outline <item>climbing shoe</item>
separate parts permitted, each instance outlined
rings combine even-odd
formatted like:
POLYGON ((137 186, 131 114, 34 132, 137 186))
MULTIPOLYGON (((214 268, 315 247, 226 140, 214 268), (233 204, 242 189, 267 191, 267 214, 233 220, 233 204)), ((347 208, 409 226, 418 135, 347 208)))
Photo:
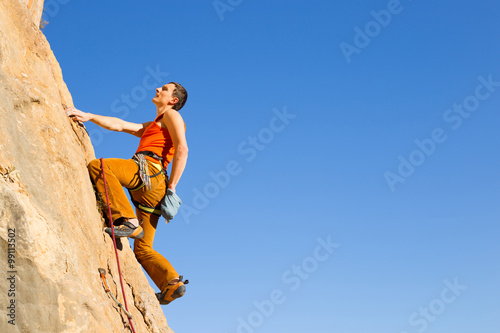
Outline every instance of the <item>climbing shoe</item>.
POLYGON ((176 299, 181 297, 185 294, 186 290, 185 285, 190 282, 187 280, 183 281, 183 276, 181 275, 178 279, 174 279, 173 282, 169 283, 165 289, 165 290, 159 293, 156 293, 156 297, 161 305, 165 305, 176 299))
MULTIPOLYGON (((136 227, 132 224, 129 222, 124 222, 123 224, 114 227, 114 233, 115 237, 127 237, 135 239, 139 239, 143 238, 144 234, 144 232, 141 226, 136 227)), ((109 228, 105 228, 105 232, 112 236, 112 232, 111 228, 107 227, 109 228)))

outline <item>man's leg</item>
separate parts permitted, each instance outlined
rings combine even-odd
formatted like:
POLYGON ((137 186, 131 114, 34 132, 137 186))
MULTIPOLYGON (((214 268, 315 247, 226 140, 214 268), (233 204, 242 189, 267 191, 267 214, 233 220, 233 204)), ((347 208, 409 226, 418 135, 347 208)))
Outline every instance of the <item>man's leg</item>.
POLYGON ((142 220, 142 227, 144 231, 144 237, 134 241, 134 252, 136 257, 158 288, 163 292, 169 283, 179 277, 179 275, 167 259, 153 249, 153 242, 159 218, 157 215, 147 213, 137 209, 137 213, 139 220, 142 220))
MULTIPOLYGON (((143 210, 140 205, 136 211, 138 219, 142 221, 142 227, 144 231, 144 235, 142 239, 136 239, 134 243, 134 252, 138 260, 161 292, 160 294, 165 293, 164 297, 159 297, 160 304, 167 304, 176 298, 183 296, 185 291, 185 287, 183 281, 179 281, 179 275, 166 258, 153 249, 153 245, 155 234, 159 219, 159 215, 143 210)), ((142 189, 132 192, 133 199, 141 205, 159 210, 161 207, 161 201, 165 195, 166 187, 165 176, 159 175, 151 179, 151 190, 142 189)), ((151 174, 155 174, 161 170, 150 164, 149 164, 149 170, 151 174)))
MULTIPOLYGON (((132 159, 127 160, 114 158, 104 159, 104 169, 108 193, 113 221, 123 218, 130 219, 136 219, 135 213, 122 187, 133 188, 140 184, 139 169, 136 163, 132 159)), ((106 198, 102 172, 101 167, 101 162, 98 158, 89 163, 88 167, 91 178, 103 200, 106 198)), ((106 215, 109 215, 108 210, 105 210, 106 215)))

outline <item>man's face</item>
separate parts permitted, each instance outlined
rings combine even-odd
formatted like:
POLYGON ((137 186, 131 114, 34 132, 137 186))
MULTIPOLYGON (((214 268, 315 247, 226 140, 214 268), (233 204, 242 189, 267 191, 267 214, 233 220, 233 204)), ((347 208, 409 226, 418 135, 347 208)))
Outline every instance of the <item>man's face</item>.
POLYGON ((177 98, 172 96, 172 92, 173 93, 175 89, 175 85, 170 83, 168 84, 161 86, 163 87, 156 88, 156 94, 152 101, 155 105, 160 106, 169 105, 167 104, 171 103, 175 104, 178 100, 177 98))

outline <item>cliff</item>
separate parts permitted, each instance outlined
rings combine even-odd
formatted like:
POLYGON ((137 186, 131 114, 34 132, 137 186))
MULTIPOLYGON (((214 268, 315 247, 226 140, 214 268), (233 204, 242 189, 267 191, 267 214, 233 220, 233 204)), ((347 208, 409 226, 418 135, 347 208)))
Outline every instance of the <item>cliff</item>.
MULTIPOLYGON (((85 128, 68 119, 63 112, 65 106, 72 106, 72 98, 63 80, 61 70, 39 25, 43 6, 43 0, 1 0, 0 6, 0 266, 3 273, 0 284, 0 332, 130 332, 127 318, 105 291, 97 270, 104 267, 113 294, 123 303, 112 241, 103 231, 104 223, 98 210, 94 192, 86 168, 87 163, 94 158, 94 152, 85 128)), ((119 253, 128 305, 136 332, 171 332, 155 295, 133 253, 127 240, 123 240, 123 248, 119 253)))

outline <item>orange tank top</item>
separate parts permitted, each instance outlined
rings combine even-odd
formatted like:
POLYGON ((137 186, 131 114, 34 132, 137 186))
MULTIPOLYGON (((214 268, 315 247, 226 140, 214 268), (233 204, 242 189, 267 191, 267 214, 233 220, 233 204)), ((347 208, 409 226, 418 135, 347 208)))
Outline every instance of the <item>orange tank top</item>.
MULTIPOLYGON (((145 151, 150 151, 163 158, 164 169, 166 169, 168 165, 171 161, 173 157, 175 150, 172 140, 168 131, 166 128, 163 128, 156 123, 164 115, 162 114, 157 117, 145 130, 140 140, 139 146, 136 152, 145 151)), ((146 155, 145 158, 153 162, 157 162, 156 160, 146 155)))

